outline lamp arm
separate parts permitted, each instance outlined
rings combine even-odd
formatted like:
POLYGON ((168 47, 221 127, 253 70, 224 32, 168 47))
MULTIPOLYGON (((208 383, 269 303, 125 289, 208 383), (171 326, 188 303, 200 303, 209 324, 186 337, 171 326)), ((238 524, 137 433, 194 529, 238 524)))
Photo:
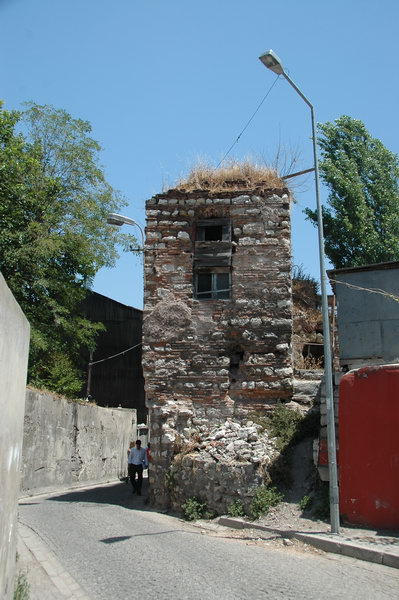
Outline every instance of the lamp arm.
POLYGON ((313 112, 313 106, 311 102, 309 100, 298 87, 285 71, 284 70, 282 74, 289 83, 295 90, 310 108, 313 112))
POLYGON ((145 238, 143 228, 136 222, 135 224, 138 228, 140 231, 142 244, 142 248, 144 251, 145 242, 145 238))

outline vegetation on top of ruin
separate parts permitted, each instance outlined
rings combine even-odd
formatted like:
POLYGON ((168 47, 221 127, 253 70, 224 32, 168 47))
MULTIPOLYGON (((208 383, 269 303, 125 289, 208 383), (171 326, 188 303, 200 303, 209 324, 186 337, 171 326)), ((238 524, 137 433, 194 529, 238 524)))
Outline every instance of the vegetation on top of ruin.
POLYGON ((217 168, 204 164, 200 164, 192 168, 188 176, 179 180, 173 188, 183 192, 206 191, 214 193, 233 190, 249 190, 284 189, 287 187, 285 181, 278 175, 277 170, 271 167, 262 166, 248 161, 239 162, 233 161, 226 166, 217 168))
POLYGON ((69 403, 73 402, 78 404, 96 406, 97 404, 94 399, 88 400, 83 398, 75 397, 69 397, 65 394, 61 394, 53 390, 49 389, 45 387, 37 387, 31 384, 27 384, 27 389, 31 390, 40 394, 48 395, 52 397, 54 401, 65 400, 69 403))

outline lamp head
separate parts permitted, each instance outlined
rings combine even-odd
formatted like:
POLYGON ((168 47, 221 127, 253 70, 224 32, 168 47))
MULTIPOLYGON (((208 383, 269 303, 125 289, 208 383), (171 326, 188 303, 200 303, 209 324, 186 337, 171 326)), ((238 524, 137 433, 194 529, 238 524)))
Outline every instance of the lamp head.
POLYGON ((264 65, 278 75, 284 75, 284 68, 280 59, 271 49, 269 51, 260 56, 259 58, 264 65))
POLYGON ((125 224, 130 225, 136 225, 136 222, 132 219, 128 217, 115 213, 110 213, 107 218, 107 223, 113 225, 119 226, 119 227, 125 224))

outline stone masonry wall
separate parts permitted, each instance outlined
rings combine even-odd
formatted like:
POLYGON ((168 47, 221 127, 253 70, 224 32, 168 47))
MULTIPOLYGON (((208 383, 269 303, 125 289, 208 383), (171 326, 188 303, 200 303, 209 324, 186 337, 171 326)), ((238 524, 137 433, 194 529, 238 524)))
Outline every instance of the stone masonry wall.
POLYGON ((289 401, 292 396, 291 337, 292 333, 290 212, 290 199, 287 190, 254 190, 244 193, 230 192, 215 194, 201 192, 183 193, 177 190, 155 196, 147 202, 143 360, 147 405, 150 410, 151 442, 154 464, 150 474, 153 497, 159 506, 169 505, 167 475, 175 455, 177 438, 185 444, 190 444, 202 427, 217 426, 229 419, 236 421, 246 420, 251 411, 270 409, 279 401, 289 401), (205 219, 227 219, 231 225, 231 299, 198 299, 194 297, 193 263, 196 239, 196 223, 205 219))

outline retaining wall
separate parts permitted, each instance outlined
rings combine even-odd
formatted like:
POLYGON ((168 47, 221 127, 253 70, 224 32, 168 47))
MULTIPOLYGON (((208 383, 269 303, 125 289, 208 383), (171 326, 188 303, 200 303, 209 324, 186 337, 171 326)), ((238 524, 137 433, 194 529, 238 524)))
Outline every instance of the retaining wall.
POLYGON ((136 409, 111 409, 89 404, 81 404, 46 393, 27 388, 22 463, 21 495, 25 496, 43 492, 54 491, 87 484, 112 481, 126 474, 127 452, 130 442, 136 438, 136 409))
POLYGON ((0 273, 0 411, 1 417, 0 424, 0 597, 5 600, 11 599, 13 595, 16 555, 16 535, 17 509, 23 430, 26 378, 29 343, 29 324, 6 284, 4 279, 0 273))

